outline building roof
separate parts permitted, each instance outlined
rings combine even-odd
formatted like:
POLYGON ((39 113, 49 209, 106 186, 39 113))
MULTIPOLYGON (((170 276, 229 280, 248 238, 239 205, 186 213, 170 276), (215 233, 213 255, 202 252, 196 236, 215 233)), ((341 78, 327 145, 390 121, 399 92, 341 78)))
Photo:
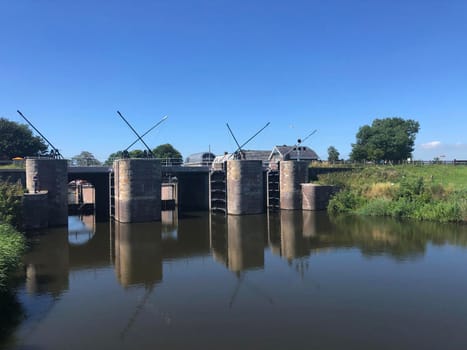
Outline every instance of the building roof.
POLYGON ((209 152, 198 152, 200 153, 195 153, 188 156, 185 163, 201 163, 212 162, 215 158, 216 157, 213 153, 209 152))
POLYGON ((319 160, 317 153, 307 146, 296 146, 298 145, 292 146, 283 145, 281 146, 275 146, 273 150, 270 154, 269 159, 271 159, 275 154, 279 155, 281 159, 288 159, 293 160, 297 159, 299 154, 300 159, 305 160, 319 160))
MULTIPOLYGON (((250 160, 260 160, 263 162, 263 166, 267 166, 269 163, 269 157, 271 153, 270 151, 260 150, 243 150, 242 153, 245 157, 241 159, 250 160)), ((230 154, 225 154, 220 156, 216 156, 214 163, 221 163, 225 161, 234 159, 234 158, 233 154, 229 153, 230 154)))

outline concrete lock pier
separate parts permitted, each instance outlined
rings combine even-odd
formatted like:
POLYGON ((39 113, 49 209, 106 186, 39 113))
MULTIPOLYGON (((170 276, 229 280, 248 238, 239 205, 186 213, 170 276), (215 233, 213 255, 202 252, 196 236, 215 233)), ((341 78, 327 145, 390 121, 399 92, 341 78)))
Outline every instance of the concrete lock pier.
POLYGON ((308 183, 302 183, 302 190, 303 210, 308 210, 315 211, 326 210, 327 206, 332 195, 337 192, 337 187, 328 185, 320 185, 308 183))
POLYGON ((254 214, 258 214, 263 213, 265 208, 264 201, 263 171, 261 160, 229 160, 227 163, 227 213, 235 215, 254 214))
POLYGON ((30 230, 46 228, 49 226, 48 201, 48 191, 41 191, 36 193, 26 193, 23 195, 22 202, 23 217, 22 220, 23 229, 30 230))
POLYGON ((308 182, 308 168, 309 162, 305 161, 280 161, 280 173, 279 177, 280 187, 280 209, 286 209, 295 210, 302 209, 302 205, 301 184, 308 182))
POLYGON ((160 161, 153 159, 120 159, 115 161, 113 165, 115 180, 115 220, 124 223, 141 222, 160 221, 161 217, 161 166, 160 161))
MULTIPOLYGON (((47 191, 48 215, 48 226, 66 226, 68 223, 68 200, 67 196, 68 172, 67 160, 63 159, 35 158, 26 158, 26 185, 28 192, 32 194, 42 191, 47 191)), ((41 203, 39 200, 35 203, 41 203)))

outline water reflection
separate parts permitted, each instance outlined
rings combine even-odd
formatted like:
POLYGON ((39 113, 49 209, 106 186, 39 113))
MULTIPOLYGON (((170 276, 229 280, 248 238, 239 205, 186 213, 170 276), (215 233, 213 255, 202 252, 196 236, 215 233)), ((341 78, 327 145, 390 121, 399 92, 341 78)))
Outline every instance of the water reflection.
POLYGON ((280 212, 281 228, 281 256, 288 260, 291 260, 309 255, 310 245, 310 241, 303 236, 303 219, 301 211, 284 210, 280 212))
POLYGON ((234 216, 225 217, 221 215, 212 215, 211 220, 211 245, 213 258, 217 261, 225 265, 229 270, 237 273, 245 270, 263 268, 264 266, 264 255, 265 239, 267 243, 267 235, 266 216, 262 215, 234 216))
POLYGON ((178 231, 178 210, 175 210, 171 211, 162 211, 161 213, 162 235, 162 239, 177 239, 178 231))
POLYGON ((128 224, 115 222, 115 271, 119 282, 125 287, 141 284, 147 287, 154 285, 162 280, 161 228, 160 224, 154 223, 148 223, 128 224))
MULTIPOLYGON (((32 238, 32 250, 24 257, 25 277, 18 288, 20 307, 13 308, 21 322, 17 329, 10 327, 6 332, 18 340, 18 347, 60 349, 71 343, 80 348, 218 348, 220 343, 226 348, 374 348, 390 343, 389 348, 403 348, 397 340, 403 338, 408 348, 423 348, 427 344, 442 349, 443 339, 463 346, 461 329, 467 327, 467 306, 464 302, 467 284, 463 267, 467 262, 467 226, 397 221, 379 218, 328 217, 326 213, 291 211, 280 211, 265 215, 229 216, 194 213, 190 215, 166 212, 162 222, 138 224, 98 223, 87 239, 72 240, 68 229, 53 229, 32 238), (28 331, 29 320, 36 320, 33 333, 28 331), (440 319, 445 320, 446 326, 438 328, 440 319), (387 332, 386 324, 391 324, 391 332, 387 332), (282 329, 272 335, 270 329, 282 329), (423 345, 416 342, 427 339, 423 345)), ((16 347, 0 340, 0 346, 16 347)))
POLYGON ((82 215, 80 216, 69 216, 68 223, 68 239, 70 244, 77 244, 75 245, 84 244, 90 240, 91 240, 95 233, 96 229, 96 221, 94 215, 82 215))
POLYGON ((16 297, 12 292, 4 292, 0 291, 0 348, 2 343, 6 343, 10 335, 20 323, 24 320, 25 316, 24 311, 22 305, 18 301, 16 297))
POLYGON ((27 291, 32 294, 42 294, 47 293, 57 297, 69 288, 69 268, 70 260, 68 236, 68 228, 61 228, 52 230, 45 234, 36 237, 31 241, 32 249, 25 256, 23 261, 26 277, 25 282, 27 291))

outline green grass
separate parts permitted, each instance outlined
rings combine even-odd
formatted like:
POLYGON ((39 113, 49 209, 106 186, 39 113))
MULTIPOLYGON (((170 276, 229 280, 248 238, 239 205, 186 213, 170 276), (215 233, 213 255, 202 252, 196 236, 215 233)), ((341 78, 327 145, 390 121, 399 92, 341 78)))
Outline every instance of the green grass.
POLYGON ((373 216, 387 216, 444 222, 451 221, 456 222, 467 221, 467 166, 439 165, 399 165, 397 166, 369 166, 357 168, 347 172, 320 175, 318 182, 328 184, 336 185, 341 188, 341 192, 334 196, 329 203, 328 211, 333 214, 344 213, 350 213, 373 216))
POLYGON ((18 267, 21 261, 21 257, 25 247, 25 240, 23 235, 17 231, 11 226, 7 224, 0 224, 0 291, 6 290, 8 281, 11 275, 18 267))
POLYGON ((14 162, 11 164, 3 165, 0 165, 0 170, 3 169, 24 169, 25 167, 25 163, 23 162, 14 162))
POLYGON ((425 181, 431 182, 434 184, 439 184, 445 187, 452 187, 459 190, 467 190, 467 166, 463 165, 459 165, 455 166, 451 165, 406 165, 402 166, 397 166, 394 168, 399 168, 405 171, 412 176, 423 177, 425 181))

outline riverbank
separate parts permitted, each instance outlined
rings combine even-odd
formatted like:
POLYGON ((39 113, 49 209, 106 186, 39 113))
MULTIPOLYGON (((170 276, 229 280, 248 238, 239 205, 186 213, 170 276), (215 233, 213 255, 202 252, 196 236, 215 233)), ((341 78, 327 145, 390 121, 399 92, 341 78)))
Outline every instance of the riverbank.
POLYGON ((25 241, 24 236, 8 224, 0 224, 0 293, 4 292, 7 288, 8 282, 10 277, 18 267, 21 261, 21 257, 25 249, 25 241))
POLYGON ((463 166, 441 165, 418 166, 410 165, 400 165, 398 166, 371 166, 359 168, 344 172, 325 174, 319 176, 319 183, 339 186, 342 190, 332 198, 328 207, 328 212, 335 214, 345 213, 374 216, 383 216, 443 222, 467 222, 467 167, 463 166))

